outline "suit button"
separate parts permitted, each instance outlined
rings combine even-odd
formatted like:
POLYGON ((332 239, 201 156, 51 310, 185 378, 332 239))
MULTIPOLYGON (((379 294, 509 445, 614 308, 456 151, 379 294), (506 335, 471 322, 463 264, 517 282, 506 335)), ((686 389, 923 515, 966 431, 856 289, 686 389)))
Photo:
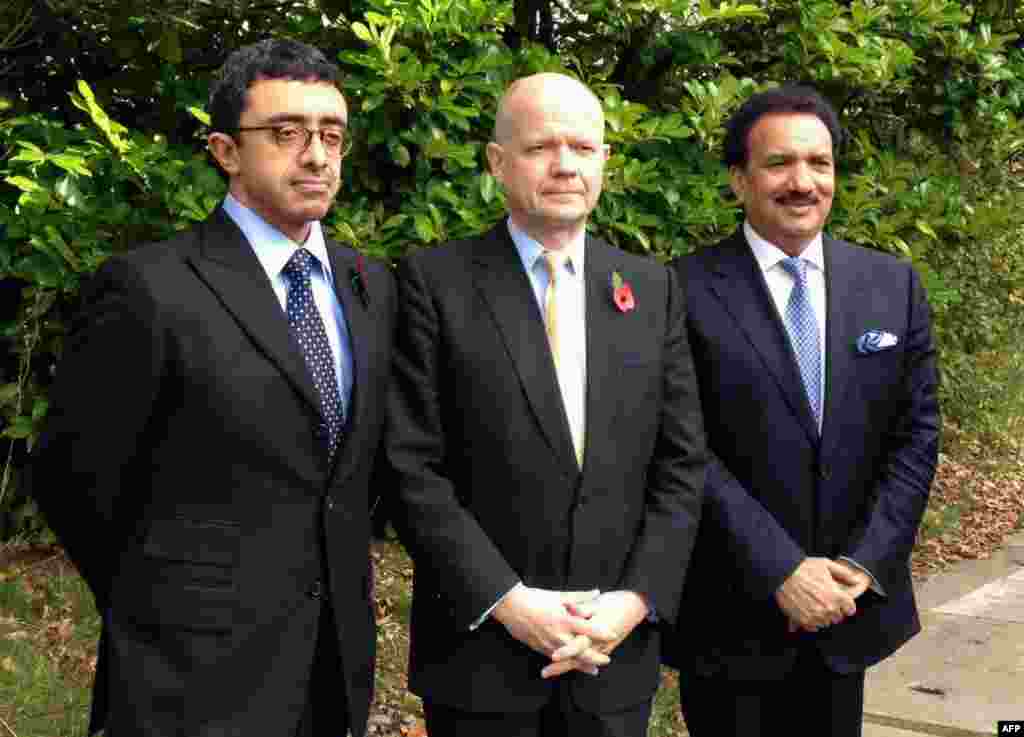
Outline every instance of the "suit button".
POLYGON ((323 594, 321 581, 319 580, 314 581, 306 593, 308 597, 313 600, 319 600, 323 594))
POLYGON ((821 480, 825 481, 829 481, 831 478, 831 472, 827 465, 822 465, 819 469, 819 476, 821 480))
POLYGON ((578 505, 581 507, 587 504, 588 500, 588 498, 586 494, 581 493, 579 496, 578 505))
POLYGON ((325 503, 328 511, 333 511, 336 503, 333 497, 328 496, 325 503))

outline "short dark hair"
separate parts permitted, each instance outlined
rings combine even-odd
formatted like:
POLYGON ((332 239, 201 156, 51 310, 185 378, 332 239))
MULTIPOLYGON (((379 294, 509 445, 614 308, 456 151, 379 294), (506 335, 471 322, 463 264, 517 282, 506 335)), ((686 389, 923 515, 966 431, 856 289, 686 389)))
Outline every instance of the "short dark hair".
POLYGON ((324 82, 340 87, 340 72, 338 67, 329 61, 321 51, 304 43, 287 39, 266 39, 237 49, 227 58, 220 74, 211 87, 209 103, 212 130, 224 133, 233 133, 237 131, 241 114, 245 108, 248 89, 258 79, 282 79, 324 82))
POLYGON ((837 114, 831 105, 812 87, 788 83, 753 95, 737 110, 725 124, 726 131, 723 146, 723 160, 728 168, 745 166, 749 156, 748 144, 749 132, 761 117, 771 114, 806 113, 817 116, 827 128, 831 136, 834 156, 840 150, 843 137, 837 114))

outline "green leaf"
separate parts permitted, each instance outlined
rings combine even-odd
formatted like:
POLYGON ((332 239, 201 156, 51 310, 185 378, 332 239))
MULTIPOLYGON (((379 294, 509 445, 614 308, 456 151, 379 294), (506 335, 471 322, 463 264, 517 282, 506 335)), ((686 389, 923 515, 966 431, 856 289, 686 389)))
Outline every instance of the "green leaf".
POLYGON ((398 227, 405 223, 408 219, 408 215, 399 213, 391 216, 382 224, 381 229, 388 229, 398 227))
POLYGON ((18 416, 4 429, 0 436, 13 439, 24 439, 29 437, 33 434, 34 426, 31 417, 25 416, 18 416))
POLYGON ((938 240, 938 236, 932 227, 926 221, 918 219, 915 223, 915 227, 921 232, 934 240, 938 240))
POLYGON ((53 257, 46 253, 35 252, 17 261, 12 271, 16 274, 34 282, 39 286, 55 288, 59 286, 63 276, 63 272, 58 263, 53 257))
POLYGON ((58 154, 50 157, 50 161, 66 171, 70 173, 90 177, 92 176, 92 172, 86 165, 86 161, 83 157, 69 154, 58 154))
POLYGON ((55 192, 69 207, 78 208, 82 207, 84 203, 84 197, 73 176, 68 175, 62 178, 57 184, 54 189, 55 192))
POLYGON ((121 134, 128 132, 125 127, 110 119, 96 101, 95 96, 87 82, 78 79, 77 85, 78 95, 71 94, 71 98, 75 106, 87 113, 95 126, 103 132, 110 143, 119 153, 125 153, 131 146, 130 142, 125 141, 121 134))
POLYGON ((45 191, 44 187, 35 181, 22 176, 6 177, 4 181, 27 193, 45 191))
POLYGON ((424 242, 430 242, 436 239, 437 235, 430 217, 423 213, 416 213, 414 216, 414 228, 419 239, 424 242))
POLYGON ((360 22, 355 22, 351 24, 351 29, 356 36, 366 44, 373 45, 375 42, 373 35, 367 27, 366 25, 360 22))
POLYGON ((339 222, 334 229, 336 236, 342 241, 351 245, 357 245, 357 237, 351 226, 345 222, 339 222))
POLYGON ((24 141, 18 141, 16 142, 23 150, 9 160, 14 161, 23 161, 31 163, 38 163, 45 162, 47 157, 44 151, 38 146, 30 142, 24 141))
POLYGON ((496 189, 496 179, 488 172, 482 172, 479 177, 479 191, 484 202, 489 204, 493 200, 496 189))
POLYGON ((189 106, 187 109, 190 114, 205 126, 210 127, 211 125, 211 119, 209 114, 201 108, 194 106, 189 106))
POLYGON ((170 64, 175 65, 181 64, 183 57, 180 37, 177 29, 171 27, 167 27, 162 35, 157 49, 157 53, 162 59, 170 64))
POLYGON ((399 166, 403 168, 408 167, 411 162, 411 155, 407 147, 399 143, 394 143, 393 145, 389 145, 393 161, 399 166))
POLYGON ((44 397, 37 397, 33 403, 32 416, 32 421, 37 422, 43 418, 47 413, 49 405, 49 401, 44 397))
POLYGON ((20 386, 17 382, 13 382, 0 386, 0 406, 4 407, 16 404, 20 391, 20 386))

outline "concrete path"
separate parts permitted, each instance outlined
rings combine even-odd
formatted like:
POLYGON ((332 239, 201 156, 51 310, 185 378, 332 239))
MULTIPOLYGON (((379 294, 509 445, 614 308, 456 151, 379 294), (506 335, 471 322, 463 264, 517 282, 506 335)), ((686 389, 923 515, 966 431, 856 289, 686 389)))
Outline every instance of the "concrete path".
POLYGON ((998 720, 1024 720, 1024 533, 1018 532, 988 560, 964 561, 922 583, 917 590, 924 630, 888 660, 868 671, 866 684, 864 737, 988 737, 995 734, 998 720))

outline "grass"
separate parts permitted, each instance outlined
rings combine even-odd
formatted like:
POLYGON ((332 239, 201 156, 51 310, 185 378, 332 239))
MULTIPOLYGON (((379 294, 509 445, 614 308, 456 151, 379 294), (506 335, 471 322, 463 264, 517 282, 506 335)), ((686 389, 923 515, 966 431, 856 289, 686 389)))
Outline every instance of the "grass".
POLYGON ((99 622, 88 588, 70 565, 59 556, 28 549, 0 555, 0 721, 0 736, 13 737, 85 737, 90 701, 91 684, 95 667, 94 653, 99 631, 99 622))

